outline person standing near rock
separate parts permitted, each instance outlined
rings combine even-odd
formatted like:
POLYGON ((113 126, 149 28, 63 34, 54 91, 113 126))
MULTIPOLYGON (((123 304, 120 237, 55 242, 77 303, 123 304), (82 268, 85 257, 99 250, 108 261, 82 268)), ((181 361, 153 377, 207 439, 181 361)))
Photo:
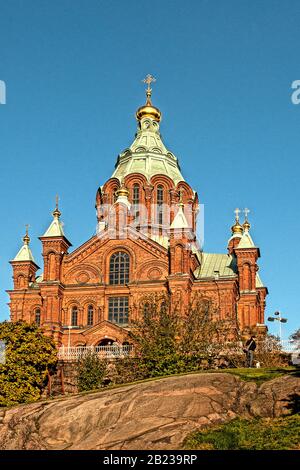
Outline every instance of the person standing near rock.
POLYGON ((256 340, 255 342, 256 337, 255 336, 251 336, 246 342, 244 351, 246 354, 246 367, 247 367, 251 368, 253 364, 254 350, 255 352, 256 346, 256 340))

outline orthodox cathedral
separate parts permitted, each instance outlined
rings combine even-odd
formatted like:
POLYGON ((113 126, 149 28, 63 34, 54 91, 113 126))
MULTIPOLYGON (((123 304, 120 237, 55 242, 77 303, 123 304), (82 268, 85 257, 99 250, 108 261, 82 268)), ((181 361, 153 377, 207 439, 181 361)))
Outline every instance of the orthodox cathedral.
POLYGON ((146 104, 136 111, 137 131, 133 143, 119 155, 112 176, 96 192, 97 233, 82 245, 70 252, 71 244, 64 232, 58 201, 49 227, 41 238, 44 271, 40 272, 32 254, 27 228, 21 249, 11 262, 13 273, 13 289, 8 291, 10 298, 9 307, 12 321, 23 320, 36 323, 54 337, 59 346, 92 346, 105 345, 115 342, 121 345, 127 343, 131 320, 139 317, 139 301, 147 294, 168 293, 176 304, 184 308, 195 293, 200 292, 202 297, 212 301, 216 307, 220 319, 234 319, 241 332, 250 328, 263 333, 267 330, 264 321, 265 300, 268 290, 262 283, 258 273, 259 248, 252 241, 246 209, 243 224, 239 219, 239 210, 235 211, 235 222, 232 227, 226 254, 204 253, 197 239, 197 215, 199 211, 198 195, 184 179, 176 156, 164 146, 160 132, 161 111, 151 102, 151 83, 156 80, 149 74, 144 81, 147 85, 146 94, 146 104))

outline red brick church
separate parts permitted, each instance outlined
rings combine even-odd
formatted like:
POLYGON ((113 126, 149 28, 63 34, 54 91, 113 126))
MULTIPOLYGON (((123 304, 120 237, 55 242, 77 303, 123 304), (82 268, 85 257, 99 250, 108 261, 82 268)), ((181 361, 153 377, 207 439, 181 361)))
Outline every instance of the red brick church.
POLYGON ((11 264, 13 271, 13 290, 9 290, 11 321, 23 319, 29 322, 35 322, 54 336, 59 345, 92 346, 126 342, 131 318, 137 318, 139 301, 145 294, 168 292, 177 304, 184 306, 195 292, 200 292, 208 299, 212 299, 219 312, 220 318, 237 320, 240 330, 250 327, 265 331, 264 314, 267 289, 260 280, 257 263, 260 253, 249 232, 250 226, 246 215, 243 224, 239 220, 239 213, 237 209, 231 236, 228 242, 227 253, 217 254, 203 251, 196 236, 197 215, 199 211, 198 195, 184 179, 176 156, 164 146, 160 132, 161 111, 152 105, 150 84, 154 79, 150 75, 144 80, 148 84, 146 104, 136 111, 138 127, 133 143, 119 155, 111 178, 98 188, 96 195, 97 233, 82 245, 70 252, 71 243, 64 232, 59 209, 57 203, 49 229, 39 238, 42 244, 43 270, 40 274, 29 245, 30 241, 27 230, 23 240, 23 245, 11 264))

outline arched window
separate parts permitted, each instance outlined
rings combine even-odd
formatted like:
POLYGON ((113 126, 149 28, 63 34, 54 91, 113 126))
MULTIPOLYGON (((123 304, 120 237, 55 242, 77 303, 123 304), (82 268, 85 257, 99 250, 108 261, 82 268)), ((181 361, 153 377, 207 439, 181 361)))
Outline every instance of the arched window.
POLYGON ((18 285, 18 289, 19 287, 20 289, 25 287, 25 279, 23 275, 19 275, 18 278, 18 282, 17 280, 18 285))
POLYGON ((41 312, 40 308, 37 308, 35 311, 35 323, 38 325, 36 326, 40 326, 41 322, 41 312))
POLYGON ((49 280, 56 280, 56 257, 55 253, 50 253, 49 256, 49 280))
POLYGON ((124 252, 120 251, 113 254, 110 259, 110 264, 109 283, 116 285, 123 285, 129 283, 129 255, 124 252))
POLYGON ((94 315, 94 309, 93 305, 89 305, 88 307, 87 316, 87 324, 88 326, 92 326, 93 325, 94 315))
POLYGON ((140 189, 139 184, 134 184, 133 186, 132 201, 134 213, 135 216, 138 216, 139 214, 140 193, 140 189))
POLYGON ((72 306, 71 317, 71 325, 73 326, 77 326, 78 324, 78 308, 79 307, 75 306, 73 308, 72 306))
POLYGON ((159 185, 157 188, 157 222, 158 224, 162 224, 163 222, 163 207, 164 197, 163 190, 163 186, 159 185))
POLYGON ((251 274, 250 265, 247 263, 246 262, 243 266, 243 281, 244 287, 243 285, 243 290, 251 290, 251 274))

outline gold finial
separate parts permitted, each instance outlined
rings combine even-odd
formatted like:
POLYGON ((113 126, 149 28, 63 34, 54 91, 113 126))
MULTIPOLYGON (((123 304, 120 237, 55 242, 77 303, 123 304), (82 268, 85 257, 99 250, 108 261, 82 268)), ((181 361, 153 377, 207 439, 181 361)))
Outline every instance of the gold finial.
POLYGON ((124 178, 123 178, 121 182, 120 188, 116 191, 116 195, 117 197, 121 196, 125 196, 127 197, 129 196, 129 192, 125 185, 124 178))
POLYGON ((149 117, 153 119, 158 122, 161 120, 161 113, 159 109, 153 106, 151 100, 152 92, 151 83, 157 82, 156 81, 156 79, 150 74, 148 74, 142 81, 142 82, 147 84, 146 95, 146 104, 138 109, 136 113, 136 117, 139 121, 144 117, 149 117))
POLYGON ((61 212, 59 210, 58 205, 59 201, 59 197, 60 196, 56 195, 56 202, 55 211, 54 209, 53 214, 54 218, 59 218, 61 216, 61 212))
POLYGON ((248 215, 250 211, 248 208, 245 208, 243 211, 245 218, 243 225, 243 229, 246 231, 249 231, 251 227, 251 226, 248 220, 248 215))
POLYGON ((184 191, 185 190, 181 189, 179 191, 179 201, 178 206, 183 208, 184 206, 183 199, 183 195, 184 191))
POLYGON ((241 212, 239 208, 236 208, 234 212, 235 214, 235 224, 231 227, 232 233, 233 234, 242 234, 243 232, 243 228, 240 223, 239 220, 239 213, 241 212))
POLYGON ((26 229, 26 233, 24 237, 23 236, 23 241, 25 245, 29 245, 30 239, 29 235, 28 234, 29 224, 27 224, 25 225, 26 229))

